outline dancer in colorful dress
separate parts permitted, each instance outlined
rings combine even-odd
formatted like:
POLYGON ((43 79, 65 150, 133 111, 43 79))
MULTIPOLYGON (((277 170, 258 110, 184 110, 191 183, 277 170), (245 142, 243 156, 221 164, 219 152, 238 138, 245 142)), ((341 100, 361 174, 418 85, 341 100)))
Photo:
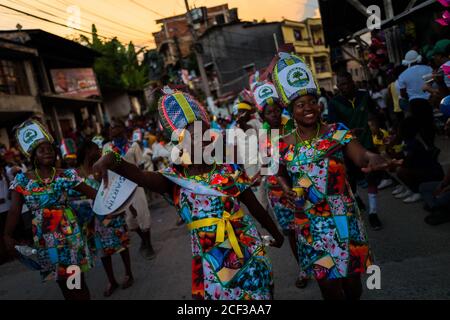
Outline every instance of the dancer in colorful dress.
MULTIPOLYGON (((112 256, 119 252, 124 265, 125 273, 125 279, 122 284, 121 289, 127 289, 133 285, 134 279, 131 268, 131 262, 129 250, 130 240, 128 231, 124 216, 125 212, 112 216, 102 216, 93 214, 91 201, 85 202, 79 202, 78 209, 81 205, 83 211, 90 211, 94 218, 94 239, 96 252, 100 257, 108 279, 108 285, 104 292, 104 296, 109 298, 119 286, 114 274, 112 260, 112 256)), ((78 159, 80 164, 79 173, 86 183, 96 190, 100 187, 99 182, 93 178, 93 174, 92 167, 95 162, 100 159, 102 154, 101 149, 98 144, 88 141, 81 146, 78 152, 78 159)))
POLYGON ((68 190, 73 189, 93 199, 96 195, 96 191, 84 183, 74 169, 60 170, 55 168, 56 156, 56 150, 53 144, 53 139, 44 127, 35 120, 25 122, 16 131, 16 137, 23 153, 29 158, 35 169, 27 174, 19 173, 11 184, 12 196, 12 204, 8 217, 5 234, 5 240, 9 251, 14 252, 15 243, 11 236, 18 222, 24 203, 32 212, 33 216, 32 227, 34 239, 34 245, 37 250, 38 261, 41 267, 40 271, 43 281, 55 279, 66 299, 89 299, 90 295, 83 274, 93 266, 93 258, 85 236, 75 214, 68 204, 66 194, 68 190), (67 279, 72 273, 70 266, 78 266, 82 272, 81 279, 81 288, 70 290, 67 285, 67 279))
MULTIPOLYGON (((259 143, 266 143, 266 150, 268 150, 268 157, 273 157, 275 152, 271 151, 272 146, 279 144, 280 137, 289 134, 291 130, 286 125, 288 120, 282 116, 285 110, 281 103, 281 100, 277 93, 274 85, 271 82, 267 81, 258 81, 254 86, 253 94, 260 116, 263 121, 263 129, 267 130, 268 140, 259 143), (274 137, 271 130, 278 130, 278 134, 274 137)), ((283 196, 283 190, 278 182, 276 175, 274 174, 268 176, 262 175, 262 195, 260 196, 269 200, 261 203, 267 203, 269 209, 274 213, 279 225, 282 229, 284 234, 288 237, 291 249, 295 258, 298 263, 298 251, 294 223, 294 210, 288 206, 288 199, 283 196)), ((301 269, 295 284, 299 288, 304 288, 307 284, 307 276, 301 269)))
MULTIPOLYGON (((174 165, 160 172, 143 172, 133 165, 121 159, 119 154, 110 154, 105 156, 94 165, 94 171, 107 180, 107 170, 110 169, 150 190, 171 196, 179 214, 184 220, 191 234, 192 256, 192 296, 196 299, 221 299, 226 300, 249 299, 272 299, 272 268, 261 237, 252 218, 242 210, 241 201, 246 205, 251 213, 274 238, 272 245, 280 247, 284 239, 276 225, 259 203, 249 188, 250 184, 246 175, 236 165, 206 164, 174 165)), ((170 133, 178 129, 185 129, 183 137, 189 132, 192 137, 198 136, 200 132, 194 132, 194 123, 201 121, 203 133, 209 126, 207 115, 203 108, 189 95, 179 92, 172 92, 167 89, 159 104, 159 112, 164 128, 170 133)), ((189 153, 180 158, 195 162, 189 153)), ((194 148, 194 138, 189 145, 194 148)), ((202 151, 207 146, 202 141, 202 151)))
MULTIPOLYGON (((127 211, 126 220, 129 230, 137 233, 141 239, 140 253, 145 258, 149 260, 154 259, 156 255, 151 242, 151 216, 145 192, 143 188, 138 188, 134 197, 133 203, 127 211)), ((111 124, 111 137, 112 141, 104 145, 103 150, 103 154, 113 151, 118 153, 127 161, 139 167, 143 167, 143 151, 138 143, 129 141, 126 132, 126 127, 124 122, 116 119, 111 124)))
POLYGON ((324 125, 320 120, 321 108, 318 103, 319 90, 312 73, 302 59, 294 55, 280 53, 280 58, 274 70, 273 76, 278 92, 285 104, 291 106, 297 129, 282 140, 283 148, 280 163, 280 182, 295 211, 295 222, 298 232, 299 259, 303 270, 318 281, 324 299, 359 299, 362 293, 362 286, 360 276, 372 262, 367 236, 354 195, 347 180, 344 154, 365 172, 388 168, 389 164, 385 159, 364 149, 354 137, 348 128, 341 124, 324 125))

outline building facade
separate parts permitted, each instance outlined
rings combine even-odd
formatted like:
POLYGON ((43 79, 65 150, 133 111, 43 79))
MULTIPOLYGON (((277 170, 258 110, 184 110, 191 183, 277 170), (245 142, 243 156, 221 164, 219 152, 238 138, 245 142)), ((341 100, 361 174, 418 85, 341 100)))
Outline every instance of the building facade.
POLYGON ((1 46, 0 50, 4 56, 1 60, 0 85, 2 93, 0 95, 0 112, 13 117, 14 121, 9 121, 9 126, 3 126, 4 130, 11 132, 11 125, 19 123, 32 115, 40 116, 56 139, 60 140, 75 129, 81 130, 88 120, 89 124, 97 128, 103 123, 103 112, 101 104, 101 96, 93 69, 95 58, 99 56, 98 53, 80 44, 41 30, 12 30, 10 31, 0 31, 0 42, 9 44, 10 50, 17 52, 8 58, 8 52, 1 46), (6 85, 2 84, 6 81, 6 85))
POLYGON ((317 79, 321 87, 331 91, 333 87, 333 77, 330 59, 330 50, 325 45, 321 18, 309 18, 300 22, 299 21, 283 20, 282 25, 282 33, 284 43, 291 43, 294 45, 295 51, 299 56, 303 57, 317 79))
MULTIPOLYGON (((194 41, 190 28, 188 19, 186 14, 179 15, 165 18, 156 21, 157 24, 161 24, 161 30, 153 34, 154 39, 159 53, 163 55, 165 65, 175 65, 181 59, 188 57, 192 52, 194 41)), ((219 6, 195 9, 200 14, 204 17, 199 19, 198 23, 194 24, 194 29, 199 36, 205 32, 209 28, 213 26, 229 23, 238 20, 237 9, 229 9, 228 4, 224 4, 219 6)))

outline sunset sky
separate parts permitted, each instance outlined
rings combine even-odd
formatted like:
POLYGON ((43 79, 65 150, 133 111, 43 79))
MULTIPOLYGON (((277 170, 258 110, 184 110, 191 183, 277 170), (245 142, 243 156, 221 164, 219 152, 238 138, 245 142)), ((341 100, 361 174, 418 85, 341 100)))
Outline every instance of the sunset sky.
MULTIPOLYGON (((70 24, 70 16, 76 17, 72 20, 77 26, 80 21, 79 29, 90 31, 92 22, 96 24, 99 34, 108 37, 116 36, 123 42, 133 41, 137 45, 141 46, 154 47, 153 38, 151 33, 160 30, 155 20, 165 17, 185 13, 184 0, 36 0, 0 0, 0 31, 14 29, 18 23, 25 29, 42 29, 65 37, 75 36, 81 33, 72 29, 47 22, 16 12, 1 6, 3 5, 66 25, 70 24), (78 10, 80 14, 80 19, 76 19, 78 10)), ((298 20, 318 15, 318 7, 317 0, 189 0, 191 7, 212 6, 228 3, 230 8, 237 7, 239 11, 239 15, 242 20, 256 20, 278 21, 284 18, 294 20, 298 20)))

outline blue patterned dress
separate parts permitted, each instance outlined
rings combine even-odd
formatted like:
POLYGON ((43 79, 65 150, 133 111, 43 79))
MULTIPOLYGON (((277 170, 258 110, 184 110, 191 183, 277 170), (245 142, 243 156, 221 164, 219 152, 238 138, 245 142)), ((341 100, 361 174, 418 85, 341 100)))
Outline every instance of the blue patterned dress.
POLYGON ((77 174, 75 170, 70 169, 61 173, 57 173, 52 183, 46 185, 34 179, 30 179, 23 172, 17 175, 10 188, 23 195, 25 203, 31 211, 33 216, 32 227, 34 246, 37 250, 38 262, 42 266, 41 274, 43 281, 64 279, 68 276, 66 269, 73 265, 79 266, 83 273, 93 267, 94 260, 88 246, 86 237, 75 213, 68 204, 67 197, 67 192, 82 183, 82 179, 77 174))

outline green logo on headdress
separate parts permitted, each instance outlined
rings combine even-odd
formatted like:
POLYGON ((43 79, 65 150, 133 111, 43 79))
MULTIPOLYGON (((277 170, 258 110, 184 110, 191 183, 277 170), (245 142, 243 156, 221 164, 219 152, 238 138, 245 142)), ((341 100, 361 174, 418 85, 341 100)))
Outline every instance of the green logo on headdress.
POLYGON ((289 71, 288 75, 287 76, 287 81, 290 86, 299 88, 307 86, 309 84, 310 80, 308 73, 302 68, 298 67, 296 67, 289 71))
POLYGON ((259 92, 258 94, 259 98, 264 99, 272 95, 273 94, 273 90, 272 88, 268 86, 264 86, 259 92))
POLYGON ((30 144, 38 135, 38 133, 33 129, 28 129, 24 132, 23 137, 23 139, 26 144, 30 144))

